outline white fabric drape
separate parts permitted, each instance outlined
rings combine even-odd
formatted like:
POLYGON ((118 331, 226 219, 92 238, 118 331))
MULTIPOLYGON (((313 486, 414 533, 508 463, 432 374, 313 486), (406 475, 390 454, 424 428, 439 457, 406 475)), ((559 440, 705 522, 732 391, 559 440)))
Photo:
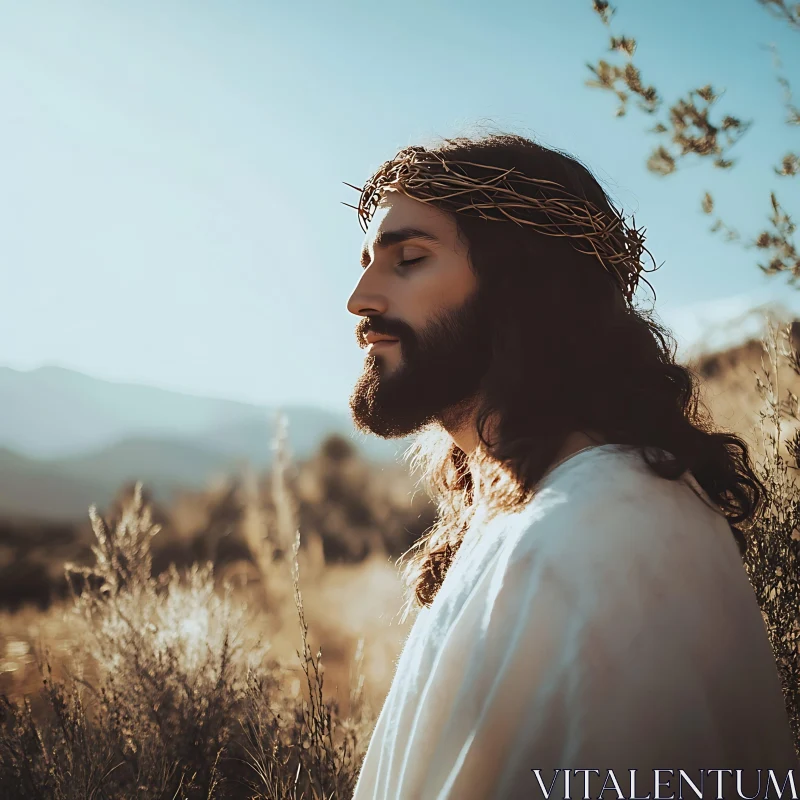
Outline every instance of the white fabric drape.
MULTIPOLYGON (((398 661, 392 686, 379 716, 354 792, 354 800, 472 800, 543 797, 532 769, 539 769, 547 787, 556 769, 598 769, 627 779, 630 769, 642 770, 642 786, 649 786, 654 769, 697 771, 703 769, 798 769, 777 670, 760 611, 728 524, 688 473, 685 480, 670 482, 651 473, 639 454, 618 445, 601 445, 573 455, 546 475, 535 498, 521 512, 486 521, 478 514, 431 607, 419 611, 398 661)), ((583 797, 583 784, 575 778, 572 797, 583 797)), ((561 782, 553 796, 564 796, 561 782)))

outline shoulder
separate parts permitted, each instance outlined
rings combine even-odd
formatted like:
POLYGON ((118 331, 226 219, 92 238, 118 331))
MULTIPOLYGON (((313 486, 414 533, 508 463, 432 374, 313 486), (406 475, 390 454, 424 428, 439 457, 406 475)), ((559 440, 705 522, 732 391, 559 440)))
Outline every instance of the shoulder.
POLYGON ((612 452, 597 452, 555 475, 520 516, 502 545, 487 580, 488 614, 496 607, 518 609, 534 630, 543 614, 545 620, 561 619, 579 639, 573 644, 577 649, 592 641, 595 653, 598 639, 614 635, 604 646, 610 660, 615 646, 623 653, 637 636, 642 647, 657 646, 652 632, 667 632, 677 640, 706 635, 726 614, 721 598, 728 598, 727 607, 753 611, 749 583, 725 518, 709 509, 685 482, 660 478, 639 456, 612 452), (704 625, 697 616, 705 614, 704 625))
POLYGON ((598 448, 576 457, 574 463, 565 462, 525 508, 516 517, 503 544, 499 567, 504 568, 536 562, 566 573, 576 582, 603 575, 609 580, 622 579, 644 560, 684 558, 694 549, 698 554, 710 541, 728 533, 727 523, 722 516, 710 510, 685 482, 665 480, 651 470, 637 449, 598 448))

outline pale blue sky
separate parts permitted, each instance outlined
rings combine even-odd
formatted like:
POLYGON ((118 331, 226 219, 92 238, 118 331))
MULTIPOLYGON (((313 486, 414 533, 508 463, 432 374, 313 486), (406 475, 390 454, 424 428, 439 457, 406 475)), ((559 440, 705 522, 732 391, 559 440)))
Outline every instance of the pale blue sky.
POLYGON ((627 119, 614 118, 615 98, 584 86, 587 61, 606 55, 607 34, 587 0, 346 2, 166 1, 0 0, 0 70, 2 173, 0 204, 3 275, 0 363, 22 369, 54 363, 100 377, 270 404, 300 402, 343 409, 363 361, 345 303, 359 276, 358 255, 363 236, 354 211, 340 204, 357 196, 341 182, 359 184, 379 165, 407 144, 464 133, 477 123, 528 135, 577 155, 648 232, 648 245, 662 268, 649 278, 657 293, 656 310, 687 345, 697 332, 698 320, 730 315, 752 303, 778 297, 800 311, 800 292, 761 275, 754 255, 711 236, 698 204, 703 189, 713 189, 722 212, 735 223, 767 218, 769 188, 776 185, 789 208, 800 213, 800 183, 770 177, 771 166, 800 139, 787 127, 770 55, 758 46, 775 41, 800 97, 800 37, 750 0, 620 0, 612 29, 638 38, 637 63, 668 99, 705 82, 727 90, 721 109, 755 117, 756 125, 734 152, 741 166, 728 174, 698 164, 664 180, 650 175, 643 164, 655 138, 639 134, 654 121, 632 111, 627 119))

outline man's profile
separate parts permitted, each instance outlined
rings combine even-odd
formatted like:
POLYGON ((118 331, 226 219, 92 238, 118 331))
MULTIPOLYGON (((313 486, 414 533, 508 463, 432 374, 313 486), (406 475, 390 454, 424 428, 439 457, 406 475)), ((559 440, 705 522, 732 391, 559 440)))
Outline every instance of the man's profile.
POLYGON ((518 135, 447 139, 435 147, 406 147, 365 183, 358 208, 362 222, 368 222, 358 282, 347 306, 359 318, 355 336, 366 352, 364 369, 349 401, 358 428, 388 438, 418 435, 410 453, 438 507, 437 522, 411 550, 405 568, 410 604, 419 608, 359 774, 354 800, 473 800, 541 796, 533 769, 549 779, 555 769, 595 769, 627 776, 629 770, 792 769, 798 768, 779 678, 760 611, 741 561, 742 530, 758 511, 765 490, 751 467, 747 444, 734 434, 715 430, 699 400, 694 375, 674 360, 667 330, 631 302, 642 268, 643 236, 627 225, 590 172, 576 160, 518 135))

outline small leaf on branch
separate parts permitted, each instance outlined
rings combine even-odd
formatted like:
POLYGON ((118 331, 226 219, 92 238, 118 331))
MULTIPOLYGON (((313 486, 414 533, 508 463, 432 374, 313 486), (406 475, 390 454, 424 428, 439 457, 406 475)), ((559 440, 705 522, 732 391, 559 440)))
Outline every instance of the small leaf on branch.
POLYGON ((729 116, 725 116, 722 121, 721 125, 721 129, 726 131, 730 129, 738 129, 742 127, 742 122, 737 118, 729 116))
POLYGON ((795 176, 800 173, 800 155, 794 153, 790 153, 783 157, 780 168, 774 168, 775 173, 780 176, 795 176))
POLYGON ((713 102, 717 97, 714 92, 710 84, 709 84, 697 89, 696 92, 702 99, 709 103, 713 102))
POLYGON ((648 160, 647 166, 650 171, 663 175, 669 174, 675 171, 675 158, 663 146, 659 146, 651 155, 648 160))
POLYGON ((593 0, 593 9, 600 17, 603 24, 608 25, 612 17, 617 10, 611 6, 607 0, 593 0))
POLYGON ((636 43, 635 39, 624 36, 616 37, 612 36, 610 42, 610 50, 625 52, 630 58, 634 55, 636 48, 636 43))

